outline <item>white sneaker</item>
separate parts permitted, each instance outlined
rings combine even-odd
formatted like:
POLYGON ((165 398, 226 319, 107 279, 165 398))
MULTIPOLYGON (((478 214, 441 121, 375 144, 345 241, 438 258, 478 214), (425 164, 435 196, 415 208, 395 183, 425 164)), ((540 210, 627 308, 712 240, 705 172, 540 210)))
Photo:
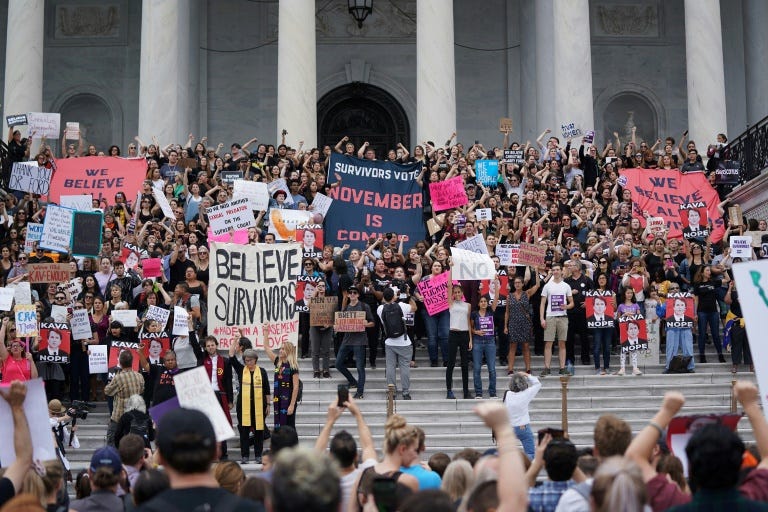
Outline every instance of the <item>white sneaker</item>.
POLYGON ((638 369, 640 368, 634 368, 633 371, 633 375, 638 376, 644 375, 643 374, 643 372, 638 369))
POLYGON ((616 372, 615 373, 614 375, 623 376, 625 375, 625 370, 623 367, 616 372))

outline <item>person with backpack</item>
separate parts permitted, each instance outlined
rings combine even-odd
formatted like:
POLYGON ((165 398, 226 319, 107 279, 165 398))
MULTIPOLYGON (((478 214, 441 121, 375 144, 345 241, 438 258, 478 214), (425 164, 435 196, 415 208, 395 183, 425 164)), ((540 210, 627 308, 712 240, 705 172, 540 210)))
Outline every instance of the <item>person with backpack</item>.
POLYGON ((385 372, 388 385, 396 386, 396 368, 399 367, 402 387, 402 396, 404 400, 411 400, 410 389, 410 363, 412 351, 411 346, 411 341, 407 335, 404 316, 415 313, 417 306, 413 298, 407 303, 399 302, 393 288, 389 287, 384 289, 383 294, 384 303, 377 308, 377 313, 381 321, 385 337, 386 368, 385 372))
POLYGON ((125 435, 132 434, 140 436, 144 441, 146 447, 151 448, 150 442, 154 440, 154 430, 152 420, 146 410, 146 405, 143 398, 140 394, 136 394, 129 397, 125 406, 125 412, 120 418, 115 435, 115 445, 119 446, 120 441, 125 435))

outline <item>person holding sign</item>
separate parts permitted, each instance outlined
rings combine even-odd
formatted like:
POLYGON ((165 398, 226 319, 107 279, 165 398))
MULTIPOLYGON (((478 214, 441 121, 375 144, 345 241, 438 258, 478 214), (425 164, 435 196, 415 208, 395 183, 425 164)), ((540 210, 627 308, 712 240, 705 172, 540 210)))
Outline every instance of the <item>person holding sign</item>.
POLYGON ((574 307, 570 284, 563 282, 562 267, 557 263, 553 263, 551 268, 552 278, 543 286, 540 307, 540 320, 544 333, 545 348, 544 357, 544 368, 539 377, 549 376, 554 341, 557 337, 559 344, 559 357, 560 375, 567 375, 569 371, 565 368, 566 360, 566 339, 568 327, 567 310, 574 307))
POLYGON ((719 332, 720 328, 717 293, 720 286, 720 281, 712 277, 712 266, 702 266, 693 277, 693 292, 696 297, 698 321, 698 339, 699 359, 700 363, 706 363, 705 351, 707 326, 710 330, 712 341, 718 354, 719 362, 724 363, 725 359, 722 353, 722 346, 719 332))
POLYGON ((596 289, 592 297, 588 296, 586 304, 587 322, 593 336, 593 352, 595 373, 601 375, 607 375, 610 369, 611 344, 614 331, 614 324, 615 298, 608 287, 608 274, 600 273, 596 280, 596 289), (600 359, 601 353, 603 360, 602 370, 600 364, 600 359))
POLYGON ((473 346, 471 323, 471 305, 462 300, 463 296, 462 287, 458 285, 453 285, 449 309, 450 319, 449 348, 446 372, 447 399, 456 399, 452 390, 453 372, 455 366, 457 349, 459 352, 462 376, 463 396, 465 400, 471 398, 468 386, 468 355, 473 346))
POLYGON ((668 297, 665 303, 657 305, 656 311, 659 317, 665 318, 666 326, 666 360, 664 374, 671 373, 670 365, 681 348, 683 358, 689 360, 685 371, 693 374, 695 366, 693 355, 693 335, 692 330, 693 318, 686 315, 687 304, 685 298, 680 293, 680 286, 676 283, 670 283, 668 290, 668 297), (673 315, 667 315, 667 306, 673 307, 673 315))
MULTIPOLYGON (((357 391, 353 398, 358 399, 362 399, 364 395, 365 375, 365 348, 368 342, 365 330, 361 332, 344 332, 342 342, 337 354, 335 368, 347 379, 350 388, 355 387, 357 391), (354 379, 349 371, 345 366, 344 362, 350 352, 354 353, 358 376, 357 380, 354 379)), ((345 312, 350 311, 360 311, 365 312, 366 328, 372 328, 375 324, 375 319, 369 306, 359 300, 360 290, 355 286, 352 286, 347 289, 347 298, 348 302, 341 310, 345 312)))
MULTIPOLYGON (((523 290, 525 282, 523 277, 517 276, 513 279, 512 292, 508 294, 506 312, 504 320, 504 334, 509 335, 508 370, 508 375, 515 374, 514 365, 518 343, 522 344, 522 352, 526 373, 531 374, 531 364, 530 343, 533 338, 533 322, 531 316, 531 299, 540 288, 540 280, 538 272, 534 270, 535 284, 527 290, 523 290)), ((526 268, 526 275, 530 276, 530 268, 526 268)))
POLYGON ((287 425, 295 428, 295 415, 300 384, 296 345, 288 341, 283 342, 277 355, 271 350, 269 338, 269 324, 264 324, 262 329, 264 336, 264 349, 268 357, 274 364, 275 368, 273 401, 274 405, 274 424, 275 430, 279 430, 281 426, 287 425))
POLYGON ((472 312, 471 316, 473 371, 473 377, 476 399, 482 399, 483 395, 481 372, 484 357, 488 367, 489 377, 488 393, 490 398, 496 398, 496 370, 495 366, 496 358, 495 332, 493 321, 496 304, 496 298, 499 294, 499 283, 497 279, 494 283, 494 292, 492 296, 486 294, 480 297, 478 303, 478 309, 472 312))
POLYGON ((270 387, 267 373, 265 369, 257 366, 258 356, 257 350, 250 348, 243 350, 241 343, 246 341, 249 346, 251 341, 241 337, 237 329, 236 340, 230 345, 229 356, 229 361, 238 380, 240 389, 236 402, 236 410, 240 440, 241 458, 241 464, 249 464, 250 440, 250 432, 255 431, 253 440, 256 465, 262 463, 261 455, 263 448, 264 431, 266 427, 266 418, 270 412, 270 387), (236 355, 237 348, 242 352, 243 364, 239 361, 236 355))
MULTIPOLYGON (((331 349, 333 345, 333 325, 331 321, 330 323, 323 325, 310 325, 309 330, 310 351, 312 359, 313 373, 313 378, 330 378, 330 359, 331 349), (321 372, 321 358, 322 360, 322 375, 321 372)), ((313 299, 317 302, 325 301, 326 284, 324 280, 320 280, 317 284, 313 299)), ((310 300, 310 311, 312 307, 312 303, 310 300)))
POLYGON ((32 354, 24 349, 24 345, 20 339, 14 337, 11 341, 9 348, 6 348, 5 341, 8 330, 9 318, 5 317, 2 321, 2 326, 0 326, 0 368, 2 375, 2 379, 0 384, 7 385, 14 381, 27 381, 38 377, 38 373, 37 368, 33 361, 32 354))
POLYGON ((645 325, 640 323, 644 320, 638 313, 639 320, 631 319, 625 320, 620 318, 620 342, 621 346, 620 363, 620 368, 615 374, 621 376, 625 375, 625 366, 627 353, 631 353, 631 360, 633 368, 633 375, 639 376, 643 374, 639 369, 637 361, 638 357, 638 352, 644 346, 647 351, 647 339, 640 339, 641 330, 644 330, 645 325))

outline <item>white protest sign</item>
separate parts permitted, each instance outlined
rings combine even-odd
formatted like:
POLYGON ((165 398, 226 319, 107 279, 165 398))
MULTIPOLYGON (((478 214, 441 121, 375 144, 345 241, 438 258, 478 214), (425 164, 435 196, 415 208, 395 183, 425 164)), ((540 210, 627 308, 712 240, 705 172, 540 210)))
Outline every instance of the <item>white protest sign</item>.
POLYGON ((180 406, 201 411, 209 418, 216 434, 216 440, 220 442, 234 437, 235 433, 225 415, 214 392, 206 370, 202 365, 191 370, 179 373, 174 376, 174 382, 180 406))
POLYGON ((35 194, 46 195, 48 194, 52 174, 52 170, 45 167, 39 167, 36 162, 14 162, 12 168, 8 187, 13 190, 27 192, 35 194))
POLYGON ((54 205, 49 205, 46 212, 42 236, 39 245, 41 248, 64 253, 68 253, 71 246, 71 240, 73 225, 73 220, 74 210, 54 205))
POLYGON ((285 241, 296 238, 296 230, 299 225, 309 224, 311 219, 312 213, 308 211, 273 208, 270 211, 268 232, 274 234, 277 241, 285 241))
POLYGON ((33 337, 38 335, 38 329, 37 314, 35 306, 31 304, 19 304, 17 303, 14 309, 14 314, 16 330, 16 335, 19 337, 24 337, 29 336, 33 337))
POLYGON ((93 198, 91 194, 82 194, 78 195, 61 195, 59 201, 60 205, 66 207, 76 210, 89 212, 93 210, 93 204, 92 202, 93 198))
POLYGON ((751 259, 753 252, 751 245, 752 240, 752 236, 732 236, 730 239, 730 247, 731 251, 730 256, 733 258, 742 258, 751 259))
POLYGON ((185 336, 189 334, 189 314, 185 308, 177 306, 174 306, 174 319, 173 323, 172 334, 178 336, 185 336))
MULTIPOLYGON (((18 282, 13 286, 14 292, 14 297, 16 304, 31 304, 31 286, 29 282, 18 282)), ((8 287, 12 287, 12 285, 8 285, 8 287)))
POLYGON ((665 229, 665 219, 662 217, 647 217, 647 225, 650 232, 655 234, 659 233, 665 229))
POLYGON ((66 323, 67 321, 68 307, 55 304, 51 306, 51 313, 50 315, 56 323, 66 323))
POLYGON ((171 206, 163 191, 152 186, 152 192, 154 197, 158 205, 161 209, 166 218, 176 220, 171 206))
POLYGON ((747 332, 748 339, 756 341, 750 344, 752 359, 755 369, 756 380, 760 390, 760 394, 764 413, 768 410, 768 344, 761 342, 763 334, 768 332, 768 259, 764 259, 733 264, 732 268, 747 332))
POLYGON ((323 215, 323 218, 327 217, 328 211, 333 201, 331 198, 321 193, 316 193, 314 198, 312 202, 312 211, 315 213, 319 213, 323 215))
POLYGON ((239 199, 234 199, 227 202, 209 207, 206 211, 209 221, 210 228, 214 235, 228 234, 231 230, 236 230, 246 229, 256 225, 253 210, 249 203, 249 199, 244 197, 239 199))
POLYGON ((80 138, 80 131, 79 122, 66 122, 65 133, 65 138, 69 140, 76 140, 80 138))
MULTIPOLYGON (((30 434, 33 451, 33 459, 37 461, 46 460, 53 460, 57 458, 54 442, 49 421, 48 404, 42 379, 37 378, 26 382, 26 396, 23 403, 23 408, 30 434)), ((0 458, 4 467, 10 466, 16 460, 16 453, 12 440, 14 436, 14 424, 11 409, 5 400, 0 399, 0 429, 4 434, 5 442, 0 443, 0 458)))
POLYGON ((89 374, 99 374, 108 373, 108 354, 106 345, 90 345, 88 349, 89 369, 89 374))
POLYGON ((290 206, 294 204, 293 198, 288 187, 284 178, 280 178, 270 182, 268 185, 268 189, 270 197, 273 196, 276 191, 281 190, 285 192, 286 196, 285 200, 285 204, 290 206))
POLYGON ((576 137, 582 133, 580 128, 579 128, 572 122, 569 122, 561 124, 561 130, 563 139, 570 139, 576 137))
POLYGON ((487 279, 492 280, 496 278, 496 272, 494 263, 487 254, 481 254, 455 247, 451 251, 451 258, 453 262, 452 271, 452 278, 459 280, 482 280, 487 279))
POLYGON ((79 296, 82 291, 82 278, 73 278, 68 282, 66 286, 66 290, 70 297, 73 299, 79 296))
POLYGON ((232 200, 237 199, 246 198, 250 199, 250 203, 253 210, 262 211, 266 211, 269 206, 269 191, 266 183, 257 182, 239 179, 234 181, 233 186, 233 191, 232 200))
POLYGON ((481 221, 492 221, 492 213, 491 208, 482 208, 475 210, 475 214, 476 220, 481 221))
POLYGON ((33 250, 34 243, 40 241, 42 236, 44 224, 40 223, 31 223, 31 222, 27 224, 27 228, 24 246, 24 253, 30 254, 33 250))
POLYGON ((85 309, 76 309, 72 311, 71 326, 71 335, 73 340, 82 340, 91 338, 93 335, 87 310, 85 309))
POLYGON ((477 253, 482 254, 488 255, 488 251, 487 246, 483 237, 481 234, 478 234, 466 239, 456 244, 456 247, 469 251, 477 253))
POLYGON ((12 303, 14 298, 14 294, 15 290, 12 288, 0 288, 0 311, 10 311, 12 307, 12 303))
POLYGON ((163 330, 164 330, 167 324, 170 314, 170 310, 159 307, 158 306, 150 305, 148 310, 145 316, 145 319, 156 320, 160 325, 163 330))
POLYGON ((29 133, 34 132, 37 138, 44 137, 55 140, 59 139, 60 129, 60 113, 44 113, 30 112, 27 116, 29 133))
POLYGON ((137 310, 113 310, 111 313, 112 319, 121 322, 124 327, 137 327, 137 310))
POLYGON ((495 253, 499 258, 501 266, 509 266, 518 265, 519 244, 497 244, 495 253))

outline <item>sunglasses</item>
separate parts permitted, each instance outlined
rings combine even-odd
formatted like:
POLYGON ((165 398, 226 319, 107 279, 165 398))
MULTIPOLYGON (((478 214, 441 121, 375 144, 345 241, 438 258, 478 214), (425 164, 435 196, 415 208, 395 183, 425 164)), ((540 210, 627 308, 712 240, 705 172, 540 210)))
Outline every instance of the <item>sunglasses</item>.
POLYGON ((350 290, 349 289, 348 294, 356 294, 356 295, 360 293, 356 290, 350 290))

